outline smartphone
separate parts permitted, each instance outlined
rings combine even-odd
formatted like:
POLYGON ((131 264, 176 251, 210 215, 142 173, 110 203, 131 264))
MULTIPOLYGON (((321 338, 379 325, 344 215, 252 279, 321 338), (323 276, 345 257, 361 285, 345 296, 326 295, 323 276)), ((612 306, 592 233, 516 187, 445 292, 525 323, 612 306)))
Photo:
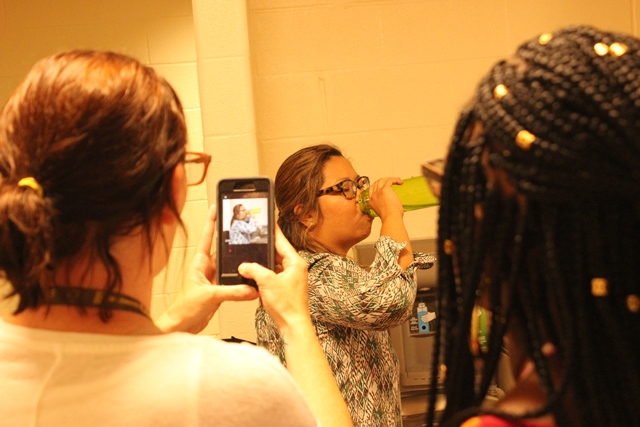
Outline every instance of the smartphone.
POLYGON ((257 286, 254 281, 243 277, 238 273, 238 266, 244 262, 255 262, 273 270, 275 262, 274 237, 274 214, 273 185, 271 180, 267 177, 224 178, 218 182, 217 191, 217 283, 223 285, 246 284, 257 286))

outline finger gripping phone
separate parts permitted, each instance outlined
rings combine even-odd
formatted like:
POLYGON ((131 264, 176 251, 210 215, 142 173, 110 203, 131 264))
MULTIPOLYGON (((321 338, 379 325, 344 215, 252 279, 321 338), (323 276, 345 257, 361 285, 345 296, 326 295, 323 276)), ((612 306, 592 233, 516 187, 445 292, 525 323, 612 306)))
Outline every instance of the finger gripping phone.
POLYGON ((275 261, 274 246, 274 215, 273 186, 271 181, 268 177, 224 178, 218 182, 217 193, 217 208, 218 212, 217 231, 217 283, 223 285, 248 284, 256 287, 255 281, 242 277, 238 272, 238 266, 244 262, 255 262, 273 270, 275 261))

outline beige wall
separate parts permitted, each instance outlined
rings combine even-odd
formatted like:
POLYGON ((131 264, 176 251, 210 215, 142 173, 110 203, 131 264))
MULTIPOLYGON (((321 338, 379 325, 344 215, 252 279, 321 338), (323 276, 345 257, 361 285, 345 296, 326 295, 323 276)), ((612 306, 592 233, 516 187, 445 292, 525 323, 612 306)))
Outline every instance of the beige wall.
MULTIPOLYGON (((193 0, 193 10, 194 16, 202 117, 202 123, 205 149, 212 154, 213 160, 207 179, 209 199, 212 203, 215 199, 216 182, 225 177, 254 176, 260 174, 256 137, 253 90, 252 90, 246 3, 242 1, 216 0, 193 0)), ((251 301, 223 304, 218 311, 216 322, 210 323, 211 329, 219 326, 219 334, 223 339, 233 336, 255 342, 254 315, 258 302, 251 301)))
MULTIPOLYGON (((275 175, 278 165, 290 154, 302 146, 324 141, 334 142, 350 157, 357 171, 374 179, 386 176, 409 177, 420 173, 419 161, 444 156, 459 110, 471 94, 476 83, 496 60, 512 53, 520 42, 537 34, 570 24, 592 24, 607 29, 637 33, 637 0, 266 0, 249 0, 250 39, 253 63, 257 127, 262 170, 270 176, 275 175)), ((410 236, 418 238, 435 236, 436 207, 405 214, 410 236)), ((369 240, 376 239, 375 231, 369 240)))
MULTIPOLYGON (((511 53, 522 40, 567 24, 585 23, 638 35, 638 0, 246 0, 192 0, 170 0, 0 0, 0 104, 4 102, 35 60, 62 49, 79 48, 109 49, 129 54, 156 68, 175 87, 185 106, 192 148, 199 151, 204 145, 215 156, 207 186, 191 189, 184 217, 191 234, 189 241, 177 238, 168 275, 157 278, 152 312, 160 313, 180 285, 180 265, 186 253, 187 263, 207 212, 207 197, 212 197, 218 177, 259 173, 273 177, 283 158, 303 146, 328 140, 340 146, 359 172, 374 178, 393 175, 404 177, 419 174, 419 161, 444 155, 458 111, 470 95, 476 82, 494 61, 511 53), (241 77, 246 57, 251 58, 249 78, 241 77), (237 160, 249 155, 252 159, 248 170, 237 160)), ((410 234, 415 238, 434 236, 437 207, 406 214, 410 234)), ((223 330, 222 335, 251 339, 252 318, 243 307, 244 325, 223 330)), ((219 323, 214 321, 206 333, 220 335, 219 323)), ((375 221, 373 238, 379 226, 375 221)))

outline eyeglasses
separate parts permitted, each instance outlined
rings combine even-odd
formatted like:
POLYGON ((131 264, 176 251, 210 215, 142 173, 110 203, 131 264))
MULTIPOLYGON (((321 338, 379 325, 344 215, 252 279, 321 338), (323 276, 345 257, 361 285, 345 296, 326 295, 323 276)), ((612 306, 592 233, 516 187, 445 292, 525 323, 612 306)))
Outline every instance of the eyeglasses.
POLYGON ((187 181, 187 186, 193 186, 198 185, 204 181, 211 159, 211 155, 204 153, 190 152, 186 152, 184 162, 187 181))
POLYGON ((424 162, 421 166, 423 175, 427 181, 428 185, 435 196, 440 200, 441 194, 441 185, 444 174, 444 165, 445 163, 443 159, 437 159, 424 162))
POLYGON ((346 179, 332 186, 317 191, 316 197, 319 197, 323 195, 340 192, 344 195, 345 198, 349 200, 354 199, 357 195, 357 190, 364 190, 370 187, 370 182, 368 176, 359 176, 355 181, 348 179, 346 179))

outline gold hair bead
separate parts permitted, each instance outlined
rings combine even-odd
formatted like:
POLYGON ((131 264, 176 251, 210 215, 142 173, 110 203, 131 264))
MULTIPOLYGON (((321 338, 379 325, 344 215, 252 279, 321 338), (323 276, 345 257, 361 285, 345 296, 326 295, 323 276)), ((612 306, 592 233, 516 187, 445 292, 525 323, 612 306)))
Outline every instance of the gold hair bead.
POLYGON ((594 50, 596 54, 600 56, 604 56, 608 54, 609 52, 609 47, 606 43, 599 42, 594 45, 594 50))
POLYGON ((443 380, 446 378, 447 370, 447 366, 444 364, 440 364, 439 369, 439 375, 442 380, 443 380))
POLYGON ((524 150, 528 150, 535 140, 536 139, 535 135, 534 135, 526 130, 521 130, 516 136, 516 143, 518 146, 524 150))
POLYGON ((455 246, 451 239, 446 239, 444 242, 444 250, 445 254, 450 255, 452 255, 455 249, 455 246))
POLYGON ((609 50, 612 55, 618 57, 623 55, 627 52, 628 48, 625 44, 616 42, 609 47, 609 50))
POLYGON ((608 281, 604 278, 593 278, 591 281, 591 292, 593 296, 600 297, 608 295, 608 281))
POLYGON ((509 91, 507 87, 503 84, 498 84, 494 89, 493 94, 495 99, 498 100, 502 99, 505 96, 509 93, 509 91))
POLYGON ((544 33, 542 34, 541 34, 538 40, 538 41, 540 45, 546 45, 553 37, 554 36, 550 33, 544 33))
POLYGON ((626 301, 627 307, 630 312, 636 313, 640 311, 640 298, 638 295, 632 294, 627 296, 626 301))

